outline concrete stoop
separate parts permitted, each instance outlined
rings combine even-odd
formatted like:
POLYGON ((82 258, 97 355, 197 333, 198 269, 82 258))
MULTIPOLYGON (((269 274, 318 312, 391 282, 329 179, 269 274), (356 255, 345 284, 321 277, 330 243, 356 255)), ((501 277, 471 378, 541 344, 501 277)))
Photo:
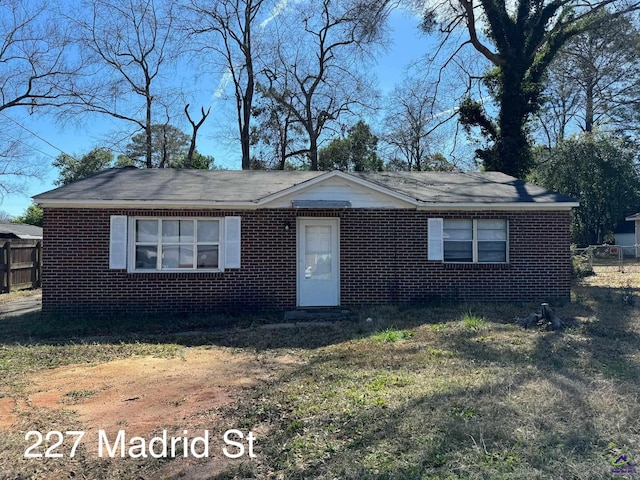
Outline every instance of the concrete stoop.
POLYGON ((294 322, 298 323, 309 322, 327 322, 345 319, 351 317, 351 312, 348 310, 336 308, 301 308, 294 310, 285 312, 284 317, 284 322, 294 322))

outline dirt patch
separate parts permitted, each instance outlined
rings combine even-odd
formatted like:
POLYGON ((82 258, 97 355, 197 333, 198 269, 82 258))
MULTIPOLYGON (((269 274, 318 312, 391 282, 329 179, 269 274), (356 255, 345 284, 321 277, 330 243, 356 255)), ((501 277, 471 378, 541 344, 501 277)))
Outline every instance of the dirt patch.
POLYGON ((167 359, 147 357, 126 359, 92 366, 69 366, 42 372, 32 377, 27 391, 29 404, 34 407, 73 410, 87 427, 88 433, 96 433, 99 428, 110 433, 125 429, 128 435, 145 436, 164 428, 182 429, 203 427, 215 420, 216 409, 235 400, 244 388, 273 375, 284 365, 295 360, 291 357, 274 357, 267 359, 244 353, 234 353, 228 349, 216 348, 212 349, 189 349, 182 358, 167 359))
POLYGON ((17 422, 18 418, 16 414, 14 413, 16 405, 16 401, 12 398, 6 397, 2 397, 0 400, 0 431, 4 430, 8 430, 17 422))
MULTIPOLYGON (((136 435, 148 439, 162 434, 165 429, 169 436, 202 436, 205 430, 210 432, 211 457, 203 459, 176 457, 174 461, 164 463, 152 478, 174 478, 207 479, 236 461, 225 458, 222 454, 222 431, 233 428, 251 429, 244 425, 235 425, 221 415, 221 408, 242 398, 248 386, 277 377, 302 361, 296 355, 281 355, 274 353, 245 353, 229 348, 214 347, 186 349, 180 358, 137 357, 100 364, 73 365, 42 371, 29 376, 24 394, 16 398, 0 397, 0 432, 21 429, 25 420, 30 418, 29 429, 50 417, 41 430, 55 430, 82 429, 85 433, 83 442, 87 458, 97 458, 98 430, 105 430, 112 442, 120 429, 125 431, 127 441, 136 435), (46 413, 63 410, 68 411, 82 424, 65 424, 66 412, 61 416, 46 413)), ((78 468, 69 463, 62 468, 78 468)))

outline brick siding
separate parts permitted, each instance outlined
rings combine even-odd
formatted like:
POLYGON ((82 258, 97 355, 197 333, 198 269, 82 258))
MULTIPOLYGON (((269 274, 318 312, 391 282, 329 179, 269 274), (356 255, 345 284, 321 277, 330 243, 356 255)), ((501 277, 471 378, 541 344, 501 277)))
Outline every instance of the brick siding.
POLYGON ((570 213, 566 211, 480 211, 476 212, 396 210, 303 210, 281 209, 249 211, 187 210, 80 209, 45 208, 43 267, 43 311, 52 313, 71 314, 165 313, 189 315, 215 311, 255 311, 259 309, 282 310, 296 308, 296 217, 340 217, 340 296, 342 306, 389 303, 423 302, 437 298, 449 298, 467 301, 538 302, 570 298, 570 213), (109 227, 111 215, 150 216, 220 217, 230 215, 242 216, 242 268, 218 273, 128 273, 123 270, 109 270, 109 227), (427 260, 427 218, 506 218, 509 223, 509 265, 447 264, 427 260))

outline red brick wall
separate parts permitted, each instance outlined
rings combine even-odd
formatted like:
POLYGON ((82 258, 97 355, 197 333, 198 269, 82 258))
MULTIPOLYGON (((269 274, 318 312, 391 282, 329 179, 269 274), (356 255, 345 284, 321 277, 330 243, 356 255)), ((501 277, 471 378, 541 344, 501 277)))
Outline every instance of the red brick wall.
POLYGON ((140 313, 164 312, 187 315, 220 310, 292 309, 296 307, 296 216, 340 216, 340 262, 341 302, 342 306, 395 302, 418 302, 442 297, 466 300, 511 301, 550 301, 569 297, 570 281, 570 255, 569 212, 432 212, 408 210, 381 210, 299 211, 282 209, 252 211, 84 209, 46 208, 45 216, 43 267, 43 311, 78 314, 133 312, 140 313), (109 221, 111 215, 214 217, 237 215, 242 217, 242 268, 221 273, 128 273, 122 270, 109 270, 109 221), (427 261, 427 218, 506 218, 509 222, 509 265, 453 265, 427 261), (285 231, 285 221, 292 227, 285 231))

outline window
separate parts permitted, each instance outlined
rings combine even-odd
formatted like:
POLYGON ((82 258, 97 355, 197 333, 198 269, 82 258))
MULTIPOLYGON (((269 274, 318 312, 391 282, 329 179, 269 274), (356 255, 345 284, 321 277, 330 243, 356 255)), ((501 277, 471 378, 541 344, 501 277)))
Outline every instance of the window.
POLYGON ((133 245, 133 269, 138 271, 161 270, 216 270, 220 268, 221 221, 217 219, 193 219, 169 218, 165 219, 149 218, 135 218, 132 225, 134 238, 133 245))
POLYGON ((480 219, 476 220, 466 219, 445 219, 443 225, 443 239, 444 261, 455 263, 507 263, 507 221, 500 219, 480 219))

